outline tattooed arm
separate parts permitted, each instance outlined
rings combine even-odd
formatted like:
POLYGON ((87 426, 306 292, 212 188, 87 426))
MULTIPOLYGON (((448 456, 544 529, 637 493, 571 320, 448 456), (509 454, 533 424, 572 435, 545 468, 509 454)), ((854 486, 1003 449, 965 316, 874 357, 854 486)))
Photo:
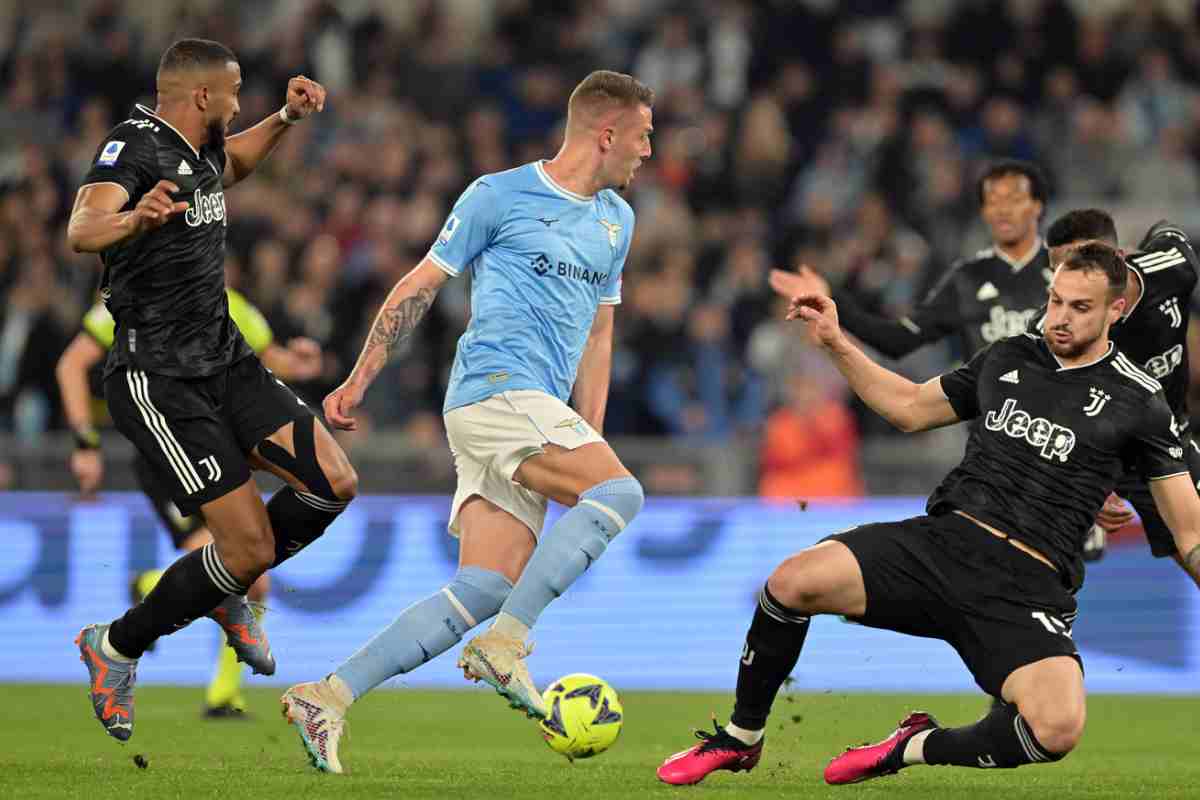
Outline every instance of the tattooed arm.
POLYGON ((328 422, 335 427, 346 430, 353 430, 358 426, 351 414, 361 402, 367 388, 383 368, 394 349, 410 336, 433 303, 439 289, 450 276, 427 258, 395 284, 375 318, 363 348, 350 375, 343 384, 324 400, 324 409, 328 422))

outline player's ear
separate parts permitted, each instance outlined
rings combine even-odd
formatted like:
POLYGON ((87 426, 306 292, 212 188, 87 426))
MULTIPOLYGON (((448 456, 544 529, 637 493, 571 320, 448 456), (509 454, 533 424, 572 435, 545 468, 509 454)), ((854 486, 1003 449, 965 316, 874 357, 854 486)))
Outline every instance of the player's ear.
POLYGON ((209 103, 209 90, 207 85, 201 85, 193 91, 193 95, 197 108, 201 111, 206 111, 209 103))
POLYGON ((602 152, 606 152, 612 149, 614 144, 616 135, 614 129, 610 127, 604 127, 601 132, 599 142, 602 152))

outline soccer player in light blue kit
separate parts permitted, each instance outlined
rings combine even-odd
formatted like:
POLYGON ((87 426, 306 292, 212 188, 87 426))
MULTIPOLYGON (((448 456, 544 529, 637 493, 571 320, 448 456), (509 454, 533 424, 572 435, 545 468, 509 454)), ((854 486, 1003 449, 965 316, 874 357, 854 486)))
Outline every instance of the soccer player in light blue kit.
POLYGON ((426 258, 393 288, 378 315, 350 377, 324 401, 325 416, 335 428, 354 430, 353 413, 394 347, 410 335, 447 279, 470 272, 472 320, 459 341, 444 406, 446 430, 459 478, 448 527, 460 540, 460 568, 450 584, 411 606, 324 680, 291 686, 282 697, 285 715, 297 728, 315 768, 341 773, 337 749, 349 705, 388 678, 410 671, 454 646, 470 629, 498 614, 492 627, 466 644, 458 663, 469 678, 482 679, 530 716, 546 717, 546 709, 523 661, 530 651, 525 639, 541 612, 588 568, 643 507, 643 490, 601 436, 609 383, 614 307, 620 303, 621 274, 633 235, 634 211, 613 189, 624 189, 651 150, 653 92, 628 75, 597 70, 580 83, 570 96, 564 145, 554 158, 479 178, 462 193, 426 258), (570 509, 539 539, 549 498, 570 509))

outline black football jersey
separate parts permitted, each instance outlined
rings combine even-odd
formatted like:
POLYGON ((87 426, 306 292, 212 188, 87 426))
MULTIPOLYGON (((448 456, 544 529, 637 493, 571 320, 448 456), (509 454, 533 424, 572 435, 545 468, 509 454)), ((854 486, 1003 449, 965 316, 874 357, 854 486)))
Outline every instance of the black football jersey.
POLYGON ((1113 345, 1105 356, 1087 365, 1063 368, 1040 336, 1025 334, 999 341, 977 354, 968 364, 941 377, 941 387, 959 418, 973 420, 963 460, 930 496, 927 508, 931 514, 959 509, 1034 547, 1052 560, 1072 590, 1082 584, 1083 564, 1081 556, 1085 534, 1121 475, 1132 471, 1148 480, 1188 473, 1178 429, 1160 384, 1113 345))
POLYGON ((1046 301, 1051 275, 1048 250, 1041 244, 1034 257, 1022 266, 1003 258, 993 247, 980 251, 970 258, 957 262, 937 283, 926 298, 911 315, 900 320, 928 341, 958 336, 961 356, 968 358, 990 344, 1006 337, 1022 333, 1046 301))
POLYGON ((168 179, 181 189, 171 199, 189 202, 188 209, 157 229, 116 244, 102 252, 101 295, 116 323, 115 337, 105 369, 106 375, 123 366, 176 377, 201 377, 217 373, 235 361, 252 354, 229 315, 224 276, 226 210, 222 181, 226 158, 223 148, 206 146, 197 151, 174 127, 140 104, 129 118, 115 127, 98 149, 83 184, 116 183, 129 194, 124 210, 130 210, 159 180, 168 179))
MULTIPOLYGON (((1200 274, 1200 261, 1186 234, 1170 223, 1161 222, 1150 228, 1138 252, 1126 255, 1126 263, 1132 273, 1129 278, 1142 286, 1142 295, 1110 329, 1109 336, 1118 349, 1163 385, 1167 399, 1185 438, 1190 424, 1187 403, 1188 377, 1188 345, 1187 338, 1193 294, 1200 274)), ((1041 332, 1044 327, 1045 306, 1031 323, 1030 332, 1041 332)))
POLYGON ((1024 262, 1013 262, 992 247, 954 264, 909 316, 896 319, 881 317, 864 309, 853 292, 844 289, 834 292, 842 327, 870 346, 892 358, 900 358, 925 345, 955 336, 959 354, 966 359, 993 341, 1022 332, 1045 303, 1051 276, 1048 252, 1040 242, 1037 248, 1024 262))

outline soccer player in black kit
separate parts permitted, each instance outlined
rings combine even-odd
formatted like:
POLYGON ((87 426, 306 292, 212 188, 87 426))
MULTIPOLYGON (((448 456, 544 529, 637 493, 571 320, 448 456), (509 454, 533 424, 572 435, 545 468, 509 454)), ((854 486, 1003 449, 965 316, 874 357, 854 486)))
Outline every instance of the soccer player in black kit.
POLYGON ((798 660, 813 614, 839 614, 868 626, 942 640, 954 647, 982 690, 1005 701, 973 725, 942 729, 931 715, 916 711, 880 743, 851 749, 831 761, 823 773, 828 784, 852 783, 887 775, 916 763, 1002 769, 1060 759, 1075 747, 1084 731, 1085 709, 1082 664, 1069 633, 1077 610, 1073 594, 1083 582, 1082 539, 1101 504, 1121 476, 1133 468, 1146 480, 1190 573, 1200 575, 1200 498, 1192 485, 1174 418, 1160 384, 1110 343, 1108 331, 1125 310, 1126 267, 1117 250, 1095 241, 1073 249, 1053 274, 1044 335, 1024 333, 992 343, 961 368, 919 385, 874 363, 841 332, 834 301, 818 294, 794 298, 789 317, 805 320, 809 338, 826 352, 864 402, 903 431, 919 431, 972 419, 965 457, 929 498, 926 515, 902 521, 865 525, 830 537, 782 562, 763 587, 742 654, 732 721, 659 767, 659 779, 675 784, 696 783, 716 769, 749 770, 761 757, 764 730, 773 699, 798 660))
POLYGON ((112 623, 85 626, 76 640, 90 675, 92 708, 107 733, 122 742, 132 736, 136 661, 153 641, 207 615, 223 626, 229 644, 256 673, 272 675, 276 665, 265 634, 245 598, 246 589, 263 571, 284 561, 320 536, 356 493, 357 477, 341 448, 293 392, 262 366, 230 318, 224 284, 226 208, 223 190, 248 176, 271 152, 291 125, 324 108, 325 90, 302 75, 289 80, 283 109, 228 140, 225 133, 239 110, 240 67, 232 51, 217 42, 186 38, 166 49, 157 72, 157 108, 138 106, 103 141, 76 197, 67 230, 74 250, 101 254, 101 296, 115 320, 114 342, 105 365, 105 397, 115 425, 171 484, 172 498, 183 515, 202 511, 215 541, 174 561, 147 597, 112 623), (287 482, 264 506, 250 470, 267 469, 287 482))
MULTIPOLYGON (((1166 398, 1175 418, 1193 482, 1200 487, 1200 450, 1193 438, 1187 399, 1189 378, 1187 338, 1192 300, 1200 272, 1200 261, 1186 233, 1168 221, 1160 221, 1150 228, 1134 253, 1123 254, 1130 275, 1124 292, 1125 310, 1110 331, 1110 339, 1130 360, 1163 385, 1166 398)), ((1063 260, 1073 248, 1086 241, 1099 241, 1118 247, 1116 223, 1106 211, 1094 208, 1069 211, 1051 223, 1046 238, 1054 264, 1063 260)), ((1141 519, 1152 554, 1156 558, 1171 557, 1187 571, 1168 526, 1156 508, 1148 485, 1135 474, 1126 475, 1117 483, 1116 494, 1129 500, 1141 519)), ((1040 313, 1030 326, 1030 332, 1041 332, 1045 313, 1040 313)))
MULTIPOLYGON (((844 288, 833 291, 826 279, 805 265, 796 272, 774 269, 770 275, 770 284, 777 293, 789 298, 805 294, 831 295, 837 304, 841 328, 890 358, 901 358, 926 345, 953 337, 959 354, 964 360, 1001 338, 1021 333, 1040 314, 1052 273, 1048 245, 1039 235, 1039 226, 1048 196, 1046 181, 1038 166, 1021 160, 1000 160, 986 167, 975 184, 981 217, 989 229, 993 245, 953 264, 911 314, 894 320, 864 310, 854 293, 844 288)), ((1085 541, 1084 558, 1089 561, 1103 557, 1107 534, 1128 523, 1132 517, 1118 497, 1108 498, 1085 541)))

